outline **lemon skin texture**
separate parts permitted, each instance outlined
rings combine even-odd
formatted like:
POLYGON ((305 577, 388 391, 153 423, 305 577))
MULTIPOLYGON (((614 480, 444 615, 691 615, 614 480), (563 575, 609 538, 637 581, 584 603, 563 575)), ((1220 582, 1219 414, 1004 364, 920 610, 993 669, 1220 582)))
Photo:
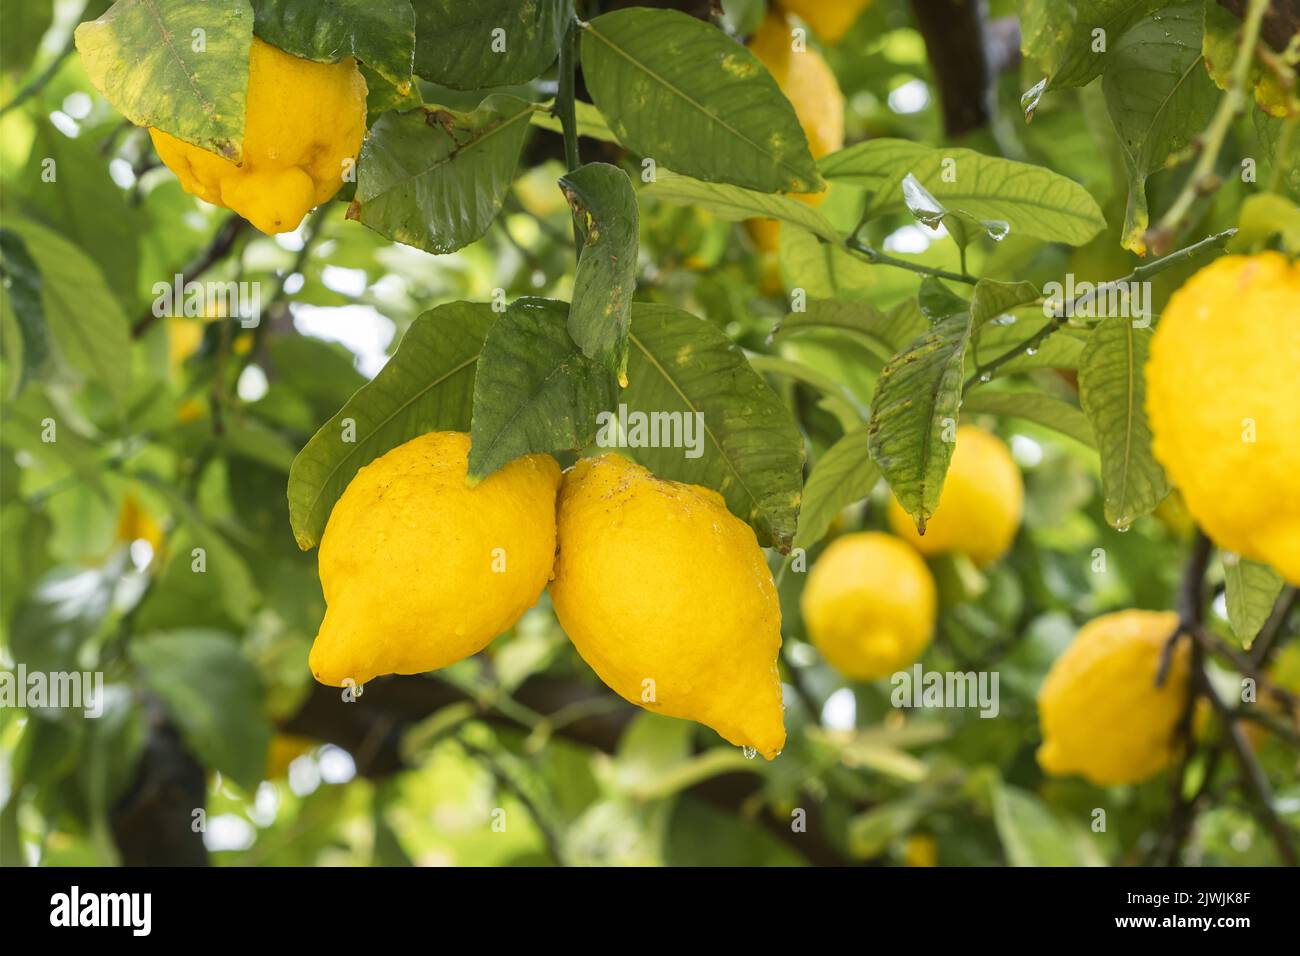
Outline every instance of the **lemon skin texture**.
POLYGON ((1252 256, 1224 256, 1199 271, 1173 294, 1152 338, 1146 370, 1146 406, 1153 437, 1152 451, 1182 494, 1190 514, 1218 546, 1245 558, 1270 564, 1291 584, 1300 585, 1300 266, 1274 251, 1252 256))
POLYGON ((829 545, 813 566, 801 597, 801 610, 809 637, 828 662, 845 677, 870 681, 891 674, 917 661, 932 638, 936 611, 936 594, 932 575, 920 556, 908 544, 882 532, 861 532, 840 537, 829 545))
POLYGON ((781 0, 780 5, 806 22, 813 31, 823 42, 833 45, 839 42, 861 14, 870 4, 870 0, 781 0))
POLYGON ((1138 783, 1155 775, 1169 763, 1175 752, 1175 732, 1187 701, 1190 669, 1187 643, 1180 640, 1163 687, 1156 689, 1155 680, 1164 645, 1179 622, 1175 612, 1129 610, 1100 616, 1083 626, 1063 654, 1055 661, 1037 695, 1043 742, 1036 755, 1042 769, 1053 776, 1079 775, 1098 786, 1138 783))
MULTIPOLYGON (((792 51, 790 25, 783 16, 771 12, 762 22, 747 47, 768 69, 791 104, 807 138, 812 156, 816 159, 842 148, 844 143, 844 101, 835 76, 820 54, 810 48, 798 53, 792 51)), ((780 222, 770 219, 748 220, 747 227, 756 245, 762 252, 775 252, 779 247, 780 222)), ((814 207, 824 202, 825 191, 817 193, 798 194, 794 197, 814 207)))
POLYGON ((186 191, 210 203, 232 209, 266 234, 294 231, 311 208, 334 197, 343 184, 344 161, 357 157, 365 134, 366 83, 352 58, 333 64, 318 63, 293 56, 254 37, 250 54, 242 165, 182 141, 159 129, 149 130, 160 159, 175 173, 186 191))
POLYGON ((328 609, 308 658, 317 681, 329 685, 363 684, 378 675, 420 673, 441 668, 477 652, 513 624, 535 603, 552 572, 556 541, 555 499, 560 479, 560 468, 549 455, 529 455, 511 462, 471 488, 466 482, 469 435, 457 432, 435 432, 405 442, 359 470, 333 508, 320 544, 319 574, 328 609))
POLYGON ((771 760, 784 746, 783 702, 777 662, 781 642, 779 602, 772 577, 752 529, 729 512, 721 496, 709 489, 660 479, 619 455, 582 459, 565 474, 558 505, 559 552, 550 594, 559 622, 584 660, 611 689, 630 702, 654 712, 704 723, 732 744, 751 748, 771 760))
POLYGON ((955 551, 965 554, 978 564, 986 565, 999 559, 1011 546, 1023 515, 1024 489, 1022 477, 1007 448, 996 436, 974 426, 961 426, 956 433, 956 443, 936 510, 927 521, 925 535, 918 534, 913 520, 896 500, 891 498, 888 515, 891 529, 927 557, 955 551))

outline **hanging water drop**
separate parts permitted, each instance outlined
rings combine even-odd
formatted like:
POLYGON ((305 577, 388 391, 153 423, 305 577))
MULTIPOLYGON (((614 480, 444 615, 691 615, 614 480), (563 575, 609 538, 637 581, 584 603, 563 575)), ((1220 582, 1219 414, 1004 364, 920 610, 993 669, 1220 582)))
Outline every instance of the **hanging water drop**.
POLYGON ((1122 516, 1115 522, 1115 530, 1120 533, 1125 533, 1130 530, 1132 523, 1131 517, 1127 516, 1122 516))
POLYGON ((757 749, 751 746, 745 746, 741 749, 746 759, 753 760, 757 755, 757 749))

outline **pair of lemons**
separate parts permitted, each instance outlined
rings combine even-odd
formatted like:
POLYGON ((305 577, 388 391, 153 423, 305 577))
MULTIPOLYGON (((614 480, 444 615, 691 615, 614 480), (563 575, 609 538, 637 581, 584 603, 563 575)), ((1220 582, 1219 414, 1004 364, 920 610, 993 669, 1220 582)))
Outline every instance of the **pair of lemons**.
POLYGON ((752 529, 729 512, 720 494, 705 488, 660 479, 616 454, 581 460, 564 474, 551 456, 535 454, 516 459, 472 487, 466 482, 469 436, 455 431, 422 435, 386 453, 359 471, 332 510, 320 545, 319 572, 328 610, 308 659, 316 679, 330 685, 363 684, 378 675, 419 673, 447 666, 478 651, 517 621, 548 585, 558 620, 580 654, 610 688, 629 701, 659 713, 705 723, 727 740, 773 758, 786 740, 777 657, 781 641, 779 604, 772 577, 752 529))

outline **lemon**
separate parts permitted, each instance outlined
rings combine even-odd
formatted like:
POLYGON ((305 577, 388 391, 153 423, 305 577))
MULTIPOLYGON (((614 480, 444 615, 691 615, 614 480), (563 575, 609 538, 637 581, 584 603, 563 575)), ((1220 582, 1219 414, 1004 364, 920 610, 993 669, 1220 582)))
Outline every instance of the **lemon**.
POLYGON ((823 42, 833 45, 840 41, 860 15, 870 4, 870 0, 780 0, 780 5, 806 22, 823 42))
POLYGON ((1251 256, 1224 256, 1199 271, 1173 295, 1154 333, 1146 368, 1147 404, 1154 454, 1184 498, 1191 515, 1218 546, 1246 558, 1270 564, 1292 584, 1300 584, 1300 390, 1300 266, 1274 251, 1251 256))
POLYGON ((1175 731, 1183 713, 1189 689, 1189 653, 1186 640, 1179 642, 1163 687, 1156 688, 1155 680, 1163 648, 1179 621, 1175 612, 1130 610, 1099 616, 1082 627, 1064 653, 1055 661, 1037 696, 1043 742, 1036 756, 1045 772, 1058 776, 1078 774, 1097 786, 1142 782, 1161 771, 1175 753, 1175 731))
POLYGON ((559 552, 550 593, 559 622, 585 661, 609 687, 625 699, 654 712, 704 723, 735 745, 751 748, 771 760, 784 746, 783 708, 777 658, 781 642, 779 603, 773 580, 752 529, 730 513, 716 491, 661 479, 617 454, 581 460, 565 474, 558 505, 559 552))
POLYGON ((938 850, 937 841, 931 836, 924 834, 912 834, 905 842, 903 852, 903 864, 910 867, 933 867, 938 865, 938 850))
POLYGON ((161 130, 149 129, 160 158, 178 177, 184 190, 210 203, 234 210, 265 234, 293 231, 311 208, 332 198, 342 186, 346 160, 357 157, 365 131, 367 85, 352 58, 333 64, 317 63, 288 54, 254 37, 250 53, 242 165, 182 141, 161 130))
MULTIPOLYGON (((844 100, 833 72, 818 53, 811 49, 794 52, 789 22, 782 16, 772 11, 765 17, 747 47, 768 69, 791 104, 807 138, 812 156, 816 159, 842 148, 844 141, 844 100)), ((779 222, 769 219, 757 219, 748 221, 747 226, 757 246, 764 252, 775 252, 779 247, 779 222)), ((795 197, 813 206, 821 205, 826 192, 801 194, 795 197)))
POLYGON ((560 479, 559 465, 547 455, 529 455, 511 462, 471 488, 466 483, 469 436, 458 431, 426 434, 396 447, 359 470, 333 508, 320 544, 319 575, 328 609, 310 653, 309 664, 317 680, 328 685, 363 684, 378 675, 420 673, 448 665, 478 651, 517 620, 536 601, 551 574, 555 549, 555 497, 560 479))
POLYGON ((956 443, 937 507, 926 523, 925 535, 918 534, 912 519, 896 500, 890 499, 889 522, 893 531, 928 557, 952 551, 965 554, 977 563, 986 564, 997 560, 1008 550, 1015 536, 1023 513, 1024 489, 1020 472, 1005 445, 995 436, 974 426, 961 426, 956 433, 956 443))
POLYGON ((810 639, 832 666, 849 678, 870 680, 889 675, 917 660, 931 640, 936 612, 935 586, 929 570, 913 549, 893 536, 879 532, 861 532, 837 538, 814 564, 801 597, 801 609, 810 639))

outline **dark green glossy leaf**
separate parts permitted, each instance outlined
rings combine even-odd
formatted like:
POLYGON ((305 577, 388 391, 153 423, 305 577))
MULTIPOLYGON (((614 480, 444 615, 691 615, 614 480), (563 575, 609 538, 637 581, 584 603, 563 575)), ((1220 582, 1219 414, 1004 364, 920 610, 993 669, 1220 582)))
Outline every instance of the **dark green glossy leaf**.
POLYGON ((494 315, 488 305, 459 302, 440 306, 421 315, 408 329, 393 357, 371 382, 367 383, 317 432, 295 458, 289 476, 288 493, 291 524, 299 547, 306 550, 318 544, 332 507, 359 469, 374 459, 402 443, 432 430, 469 431, 476 364, 494 315), (354 440, 347 442, 350 421, 354 440))
POLYGON ((660 165, 704 181, 725 182, 765 192, 815 192, 823 186, 795 111, 758 58, 714 27, 678 11, 630 8, 599 15, 584 27, 581 46, 583 74, 592 98, 623 145, 660 165))
POLYGON ((786 406, 746 361, 743 352, 712 323, 671 307, 634 302, 627 389, 618 396, 630 412, 700 414, 703 431, 699 457, 689 457, 685 448, 631 448, 625 452, 661 477, 710 487, 722 494, 732 512, 752 525, 760 542, 787 551, 794 534, 802 484, 803 443, 786 406))
POLYGON ((565 27, 572 14, 572 0, 412 0, 416 18, 415 72, 425 79, 456 89, 468 90, 522 84, 538 76, 555 61, 565 27))
POLYGON ((404 94, 411 82, 415 40, 415 17, 410 0, 251 0, 255 15, 254 30, 260 38, 294 55, 319 62, 334 63, 351 56, 364 63, 404 94))
POLYGON ((597 413, 612 408, 614 388, 611 373, 584 355, 566 331, 570 310, 566 303, 528 297, 513 303, 488 331, 478 363, 474 387, 474 404, 468 472, 471 481, 477 481, 524 454, 581 448, 595 437, 597 413))
POLYGON ((512 182, 529 129, 533 105, 510 95, 491 95, 469 114, 435 107, 404 113, 386 113, 374 124, 361 150, 356 197, 348 215, 388 238, 437 254, 450 253, 483 236, 499 211, 512 182))
POLYGON ((20 236, 8 229, 0 229, 0 281, 4 282, 0 294, 3 298, 4 308, 13 315, 17 336, 13 347, 20 351, 18 373, 12 394, 17 395, 28 380, 44 366, 48 356, 48 345, 39 269, 28 253, 20 236))

